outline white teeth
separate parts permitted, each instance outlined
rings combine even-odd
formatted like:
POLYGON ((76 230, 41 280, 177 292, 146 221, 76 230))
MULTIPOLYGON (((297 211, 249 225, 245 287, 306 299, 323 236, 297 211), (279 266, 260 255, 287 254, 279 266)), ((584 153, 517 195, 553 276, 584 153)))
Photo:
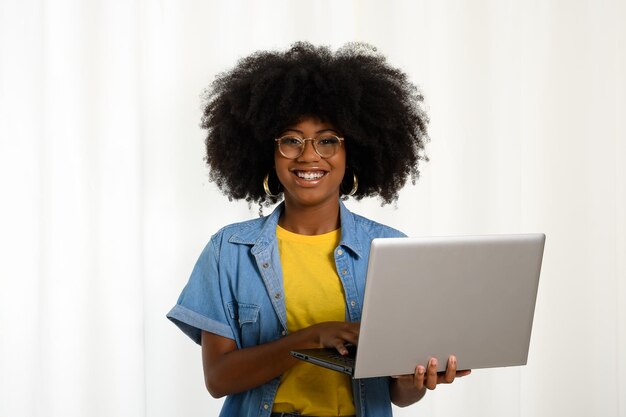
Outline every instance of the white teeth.
POLYGON ((324 173, 319 171, 315 172, 307 172, 297 171, 296 174, 298 177, 307 180, 316 180, 324 176, 324 173))

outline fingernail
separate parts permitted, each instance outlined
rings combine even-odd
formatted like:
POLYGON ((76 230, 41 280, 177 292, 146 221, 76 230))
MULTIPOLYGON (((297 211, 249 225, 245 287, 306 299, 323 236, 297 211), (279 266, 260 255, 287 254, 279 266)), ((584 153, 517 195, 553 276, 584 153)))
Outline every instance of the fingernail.
POLYGON ((418 371, 418 375, 423 375, 425 372, 425 368, 422 366, 418 366, 417 373, 418 371))

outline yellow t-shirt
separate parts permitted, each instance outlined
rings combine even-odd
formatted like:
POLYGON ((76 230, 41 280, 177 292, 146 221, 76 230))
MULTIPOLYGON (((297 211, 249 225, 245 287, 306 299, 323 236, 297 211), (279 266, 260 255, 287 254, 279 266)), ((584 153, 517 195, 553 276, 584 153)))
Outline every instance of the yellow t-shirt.
MULTIPOLYGON (((333 253, 340 240, 340 229, 325 234, 311 236, 295 234, 277 226, 278 245, 282 268, 286 307, 288 332, 293 332, 321 322, 330 321, 345 321, 345 297, 342 284, 336 271, 333 253)), ((302 414, 321 416, 343 416, 355 414, 350 376, 304 362, 300 362, 282 375, 272 412, 298 412, 302 414)))

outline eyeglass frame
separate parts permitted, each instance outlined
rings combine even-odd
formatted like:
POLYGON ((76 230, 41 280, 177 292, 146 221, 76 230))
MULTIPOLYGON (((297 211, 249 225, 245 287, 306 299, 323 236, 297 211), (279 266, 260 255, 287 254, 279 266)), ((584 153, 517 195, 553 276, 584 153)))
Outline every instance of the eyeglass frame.
MULTIPOLYGON (((332 158, 336 153, 339 148, 337 147, 332 155, 326 157, 320 154, 317 148, 317 142, 320 138, 319 137, 315 138, 314 137, 304 138, 297 135, 285 135, 274 139, 277 145, 279 151, 282 156, 288 159, 296 159, 300 157, 304 153, 306 146, 306 141, 311 141, 315 152, 317 155, 324 159, 332 158), (293 157, 289 157, 285 155, 281 149, 280 144, 280 140, 287 137, 299 139, 302 143, 302 147, 301 152, 297 155, 293 157)), ((340 137, 336 135, 329 135, 324 137, 326 138, 331 137, 336 138, 341 146, 345 141, 345 137, 340 137)))

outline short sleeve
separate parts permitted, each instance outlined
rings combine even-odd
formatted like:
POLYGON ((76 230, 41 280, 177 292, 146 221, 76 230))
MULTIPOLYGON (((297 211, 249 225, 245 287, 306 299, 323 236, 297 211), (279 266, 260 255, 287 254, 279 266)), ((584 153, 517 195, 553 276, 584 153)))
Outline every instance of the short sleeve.
POLYGON ((166 316, 197 344, 201 344, 201 332, 204 330, 227 338, 234 339, 234 335, 229 323, 224 307, 224 296, 219 276, 217 239, 214 235, 203 251, 195 265, 188 282, 180 295, 176 304, 166 316))

